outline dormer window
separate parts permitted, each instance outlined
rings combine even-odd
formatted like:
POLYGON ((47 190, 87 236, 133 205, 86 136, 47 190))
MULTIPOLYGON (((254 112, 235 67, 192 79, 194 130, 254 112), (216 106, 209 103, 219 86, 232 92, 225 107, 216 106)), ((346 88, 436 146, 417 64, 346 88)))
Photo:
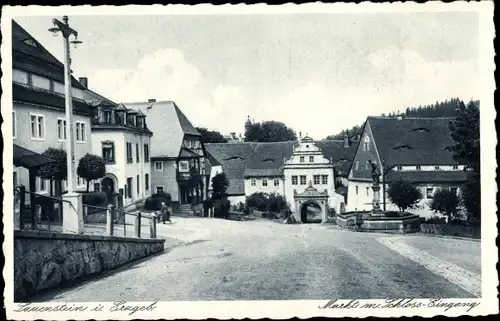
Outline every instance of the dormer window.
POLYGON ((110 124, 112 121, 112 115, 111 111, 107 110, 103 111, 103 119, 104 123, 106 123, 110 124))
POLYGON ((25 42, 25 43, 29 45, 34 47, 38 47, 34 39, 27 39, 23 41, 25 42))

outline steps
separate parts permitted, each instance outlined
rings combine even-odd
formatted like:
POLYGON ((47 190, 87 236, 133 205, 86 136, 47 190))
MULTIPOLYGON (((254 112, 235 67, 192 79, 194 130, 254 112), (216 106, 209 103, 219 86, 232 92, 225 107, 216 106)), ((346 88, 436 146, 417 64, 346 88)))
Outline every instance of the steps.
POLYGON ((188 215, 192 215, 193 213, 192 209, 190 204, 183 204, 179 206, 179 214, 188 215))

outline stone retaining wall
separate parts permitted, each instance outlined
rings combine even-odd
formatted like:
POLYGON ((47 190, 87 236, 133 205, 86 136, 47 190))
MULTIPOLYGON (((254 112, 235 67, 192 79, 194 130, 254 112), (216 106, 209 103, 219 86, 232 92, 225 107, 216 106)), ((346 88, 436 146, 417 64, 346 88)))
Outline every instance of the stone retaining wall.
MULTIPOLYGON (((420 221, 419 217, 415 215, 413 215, 406 217, 371 217, 368 219, 363 219, 363 223, 361 226, 361 231, 380 232, 408 233, 418 232, 419 230, 420 221)), ((336 220, 338 226, 345 228, 347 228, 347 222, 349 219, 353 219, 356 217, 353 215, 346 216, 342 215, 337 215, 336 220)))
POLYGON ((164 239, 143 239, 108 236, 82 235, 28 231, 15 231, 14 236, 14 297, 16 302, 25 301, 31 296, 44 290, 68 285, 75 281, 83 279, 116 268, 132 261, 150 256, 164 251, 164 239))
POLYGON ((422 233, 427 234, 464 237, 477 239, 481 239, 481 226, 471 226, 451 224, 432 224, 422 223, 420 229, 422 233))

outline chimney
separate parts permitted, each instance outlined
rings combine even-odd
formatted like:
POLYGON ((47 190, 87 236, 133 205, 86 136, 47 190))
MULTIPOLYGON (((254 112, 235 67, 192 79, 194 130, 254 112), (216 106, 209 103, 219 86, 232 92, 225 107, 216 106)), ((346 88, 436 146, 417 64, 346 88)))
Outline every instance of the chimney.
POLYGON ((348 133, 344 133, 344 148, 349 148, 349 138, 347 134, 348 133))
POLYGON ((148 99, 148 103, 155 103, 156 101, 156 99, 152 98, 154 99, 148 99))
POLYGON ((82 85, 83 86, 87 89, 88 89, 88 78, 86 77, 81 77, 80 76, 79 81, 82 85))

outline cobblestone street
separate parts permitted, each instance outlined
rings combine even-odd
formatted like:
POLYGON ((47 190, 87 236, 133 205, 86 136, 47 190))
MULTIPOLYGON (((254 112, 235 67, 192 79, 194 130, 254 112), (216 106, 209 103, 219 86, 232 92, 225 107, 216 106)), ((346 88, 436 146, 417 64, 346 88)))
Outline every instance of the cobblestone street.
POLYGON ((480 296, 480 242, 462 240, 434 238, 418 235, 392 236, 387 234, 350 232, 323 225, 284 225, 266 221, 237 222, 216 219, 186 218, 173 217, 173 224, 158 225, 158 234, 167 238, 165 253, 118 271, 105 277, 89 281, 72 289, 44 295, 40 300, 67 301, 91 301, 97 299, 103 301, 126 300, 134 301, 173 300, 261 300, 353 298, 366 299, 379 299, 393 297, 447 297, 462 298, 480 296))

